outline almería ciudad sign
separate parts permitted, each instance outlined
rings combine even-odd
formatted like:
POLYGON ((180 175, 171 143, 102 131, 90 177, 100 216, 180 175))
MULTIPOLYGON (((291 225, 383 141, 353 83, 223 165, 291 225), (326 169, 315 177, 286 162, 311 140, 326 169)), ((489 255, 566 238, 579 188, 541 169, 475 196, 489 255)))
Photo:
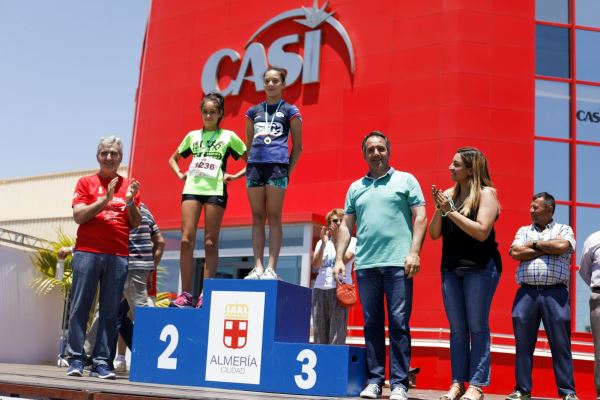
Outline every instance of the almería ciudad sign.
POLYGON ((328 5, 327 1, 320 9, 316 0, 311 8, 303 7, 286 11, 272 18, 265 23, 250 37, 245 46, 245 52, 242 58, 236 50, 228 48, 218 50, 208 58, 203 68, 201 82, 204 93, 217 92, 225 96, 235 96, 239 94, 244 80, 250 81, 254 84, 256 91, 264 91, 263 75, 268 65, 280 67, 286 69, 288 73, 286 80, 288 87, 300 79, 302 84, 319 82, 320 63, 322 39, 322 32, 319 28, 325 24, 331 26, 342 39, 348 54, 351 75, 355 71, 354 51, 350 38, 344 26, 333 16, 334 12, 326 11, 328 5), (297 33, 280 37, 273 41, 267 50, 261 42, 255 40, 260 34, 288 19, 310 29, 302 33, 297 33), (219 87, 219 71, 221 63, 227 57, 233 62, 241 60, 240 67, 236 78, 225 87, 219 87), (303 38, 303 57, 299 54, 293 52, 285 51, 285 46, 292 44, 300 43, 303 38))

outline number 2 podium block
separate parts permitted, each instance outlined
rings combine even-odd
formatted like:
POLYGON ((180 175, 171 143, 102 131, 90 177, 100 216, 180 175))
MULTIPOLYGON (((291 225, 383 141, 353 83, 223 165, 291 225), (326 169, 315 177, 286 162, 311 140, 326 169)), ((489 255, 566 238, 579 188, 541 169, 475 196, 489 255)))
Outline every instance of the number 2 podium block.
POLYGON ((131 381, 282 393, 330 396, 357 396, 365 383, 365 353, 362 347, 308 344, 310 325, 311 290, 306 288, 280 281, 210 279, 205 282, 203 304, 201 309, 155 308, 136 308, 136 314, 130 376, 131 381))

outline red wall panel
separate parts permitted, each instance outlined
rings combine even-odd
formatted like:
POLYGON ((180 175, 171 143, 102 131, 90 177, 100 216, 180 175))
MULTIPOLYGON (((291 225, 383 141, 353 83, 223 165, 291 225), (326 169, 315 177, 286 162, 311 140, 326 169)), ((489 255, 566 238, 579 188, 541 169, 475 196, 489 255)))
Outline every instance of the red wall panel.
MULTIPOLYGON (((477 146, 488 156, 492 175, 503 208, 496 229, 505 267, 491 313, 492 332, 512 334, 510 311, 516 288, 514 281, 515 262, 506 255, 517 228, 529 222, 528 207, 533 188, 534 56, 534 10, 532 1, 512 0, 381 1, 331 0, 328 9, 346 29, 354 46, 356 71, 350 74, 350 61, 342 40, 330 26, 322 26, 320 82, 304 85, 298 82, 288 88, 284 97, 302 110, 304 151, 291 182, 284 208, 284 221, 314 214, 325 214, 330 208, 342 206, 348 185, 367 171, 359 149, 362 136, 375 128, 391 136, 391 163, 395 168, 412 172, 419 180, 428 201, 431 183, 444 188, 451 185, 447 168, 457 147, 468 145, 477 146)), ((198 106, 202 94, 201 73, 208 56, 223 48, 235 49, 243 58, 245 41, 268 19, 290 9, 313 6, 310 0, 254 1, 222 0, 216 5, 210 2, 154 0, 147 34, 138 101, 131 174, 142 181, 143 199, 149 203, 163 229, 178 229, 181 184, 168 168, 167 159, 188 131, 202 127, 198 106)), ((413 327, 447 328, 439 284, 440 242, 426 241, 422 258, 423 270, 415 280, 413 327)), ((227 97, 223 127, 234 130, 243 138, 246 108, 264 99, 249 81, 244 83, 240 95, 227 97)), ((232 184, 224 225, 249 223, 250 215, 243 180, 232 184)), ((272 41, 284 35, 305 33, 308 29, 289 20, 267 30, 256 39, 268 48, 272 41)), ((241 64, 224 62, 220 77, 222 86, 234 79, 241 64)), ((435 372, 429 371, 431 384, 446 386, 448 364, 439 359, 437 368, 441 377, 438 382, 435 372)), ((512 374, 502 373, 505 383, 498 386, 507 391, 512 385, 512 374)), ((285 49, 303 54, 302 41, 285 49)), ((362 324, 360 313, 352 312, 351 325, 362 324)), ((240 161, 229 166, 232 171, 242 166, 240 161)))

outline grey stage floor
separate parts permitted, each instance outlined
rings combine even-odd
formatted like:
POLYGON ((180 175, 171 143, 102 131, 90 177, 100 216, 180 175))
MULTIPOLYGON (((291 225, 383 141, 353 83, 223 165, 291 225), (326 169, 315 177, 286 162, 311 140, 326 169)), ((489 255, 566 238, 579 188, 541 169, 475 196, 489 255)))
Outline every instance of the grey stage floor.
MULTIPOLYGON (((85 377, 69 377, 65 375, 66 369, 54 366, 42 365, 4 364, 0 363, 0 396, 7 396, 11 394, 18 394, 22 397, 35 399, 40 398, 104 400, 165 399, 216 399, 233 400, 264 399, 333 399, 333 397, 299 396, 268 393, 176 386, 130 382, 127 375, 119 375, 117 380, 107 381, 96 378, 85 377)), ((412 388, 409 393, 409 398, 415 400, 437 399, 445 392, 420 388, 412 388)), ((499 400, 504 399, 504 395, 485 394, 485 398, 489 400, 499 400)), ((385 389, 382 398, 389 398, 389 389, 385 389)))

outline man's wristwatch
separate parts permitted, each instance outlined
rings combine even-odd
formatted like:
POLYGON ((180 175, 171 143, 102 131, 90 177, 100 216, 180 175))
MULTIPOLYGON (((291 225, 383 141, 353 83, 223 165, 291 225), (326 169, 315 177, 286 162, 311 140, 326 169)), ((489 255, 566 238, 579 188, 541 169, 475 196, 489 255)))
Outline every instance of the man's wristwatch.
POLYGON ((537 245, 538 241, 536 240, 532 242, 532 248, 535 250, 537 250, 537 245))

